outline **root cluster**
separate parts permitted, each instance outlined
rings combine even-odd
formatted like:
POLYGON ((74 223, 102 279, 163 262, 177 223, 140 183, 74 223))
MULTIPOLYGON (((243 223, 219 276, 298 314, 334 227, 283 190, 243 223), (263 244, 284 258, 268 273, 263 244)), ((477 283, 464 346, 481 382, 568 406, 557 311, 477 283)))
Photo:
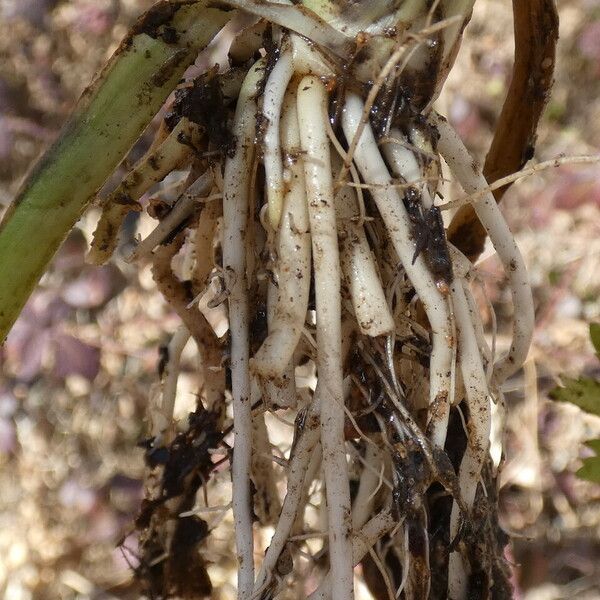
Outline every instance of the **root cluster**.
MULTIPOLYGON (((533 330, 532 297, 522 256, 477 164, 448 122, 430 107, 437 89, 421 83, 437 60, 436 81, 443 79, 452 50, 437 51, 456 21, 437 21, 427 14, 418 27, 384 37, 386 53, 376 53, 380 37, 366 38, 342 64, 320 38, 314 44, 300 35, 260 21, 238 36, 231 50, 237 62, 223 73, 214 70, 181 85, 173 112, 163 124, 152 147, 107 200, 90 257, 99 263, 111 256, 123 215, 143 208, 141 200, 169 171, 183 172, 173 202, 159 192, 145 207, 158 221, 155 231, 137 245, 131 260, 152 262, 156 283, 183 322, 169 346, 161 394, 151 404, 147 457, 150 471, 141 540, 158 595, 183 593, 167 567, 161 571, 156 546, 168 556, 186 519, 196 520, 197 542, 211 537, 192 514, 196 492, 211 485, 211 473, 228 461, 231 465, 233 517, 238 565, 238 597, 244 600, 293 597, 352 599, 357 564, 376 598, 502 597, 509 590, 502 555, 504 539, 495 520, 494 472, 488 454, 492 402, 500 401, 502 385, 524 363, 533 330), (441 158, 467 195, 505 268, 514 304, 512 345, 501 357, 488 344, 472 289, 478 278, 471 262, 447 241, 440 205, 441 158), (177 435, 172 416, 180 357, 190 335, 198 349, 202 383, 191 433, 177 435), (284 456, 274 450, 269 424, 273 415, 296 423, 284 456), (269 524, 274 532, 263 549, 257 540, 257 530, 269 524), (211 109, 212 115, 189 109, 199 104, 211 109)), ((210 594, 210 581, 202 577, 196 594, 210 594)))

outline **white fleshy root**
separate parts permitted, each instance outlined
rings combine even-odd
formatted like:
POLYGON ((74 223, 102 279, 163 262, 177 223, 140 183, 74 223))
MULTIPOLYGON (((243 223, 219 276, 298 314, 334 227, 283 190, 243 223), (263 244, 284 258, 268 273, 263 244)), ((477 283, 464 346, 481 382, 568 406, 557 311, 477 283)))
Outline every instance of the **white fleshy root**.
POLYGON ((391 333, 395 327, 373 256, 366 237, 362 224, 356 222, 360 219, 356 195, 352 188, 345 186, 336 194, 335 203, 340 243, 340 255, 341 265, 345 280, 349 288, 355 315, 360 329, 363 334, 374 337, 391 333))
POLYGON ((290 363, 303 329, 308 306, 311 271, 311 250, 310 232, 303 166, 299 158, 300 143, 295 94, 288 94, 283 114, 283 143, 286 165, 287 192, 285 196, 283 213, 278 231, 277 244, 276 270, 277 288, 272 294, 276 297, 269 325, 269 334, 252 360, 252 369, 262 377, 280 378, 290 363))
POLYGON ((309 463, 320 438, 319 418, 320 412, 320 402, 318 398, 314 398, 304 417, 298 438, 292 449, 288 467, 286 494, 276 527, 258 574, 255 586, 253 597, 257 597, 262 590, 270 583, 273 571, 289 537, 296 519, 304 490, 312 483, 312 478, 307 477, 309 463))
MULTIPOLYGON (((424 597, 447 562, 429 547, 433 527, 446 522, 442 538, 457 539, 462 519, 472 520, 489 451, 491 402, 525 359, 533 331, 533 305, 523 259, 480 170, 451 126, 429 108, 449 65, 472 0, 404 1, 399 9, 375 0, 372 14, 318 0, 224 0, 268 21, 251 25, 232 52, 241 61, 262 53, 241 84, 232 86, 247 69, 233 66, 227 99, 239 94, 233 121, 229 101, 217 116, 231 133, 232 143, 209 121, 197 127, 183 117, 169 137, 161 137, 119 188, 125 207, 113 202, 103 223, 107 232, 129 209, 141 210, 137 195, 184 157, 191 169, 183 188, 200 172, 206 172, 181 195, 153 232, 138 245, 131 258, 151 257, 158 286, 186 324, 171 339, 161 398, 153 398, 153 436, 172 442, 173 413, 181 353, 191 334, 199 347, 201 402, 217 420, 223 448, 210 447, 209 453, 226 454, 213 467, 231 460, 232 512, 238 563, 238 600, 287 597, 289 583, 306 596, 305 582, 327 562, 329 570, 309 599, 353 600, 354 566, 370 553, 368 568, 379 569, 388 596, 424 597), (514 299, 513 339, 508 355, 495 363, 470 286, 477 282, 477 271, 465 256, 447 244, 435 199, 440 179, 440 155, 464 188, 505 267, 514 299), (456 442, 448 433, 450 410, 462 417, 467 443, 456 474, 444 449, 454 457, 456 442), (453 497, 452 509, 428 523, 436 498, 427 492, 436 483, 453 497), (254 537, 255 514, 260 528, 273 525, 273 533, 255 579, 254 548, 263 547, 263 536, 254 537), (395 37, 377 39, 380 26, 406 15, 395 37), (273 418, 290 427, 295 416, 292 448, 272 425, 273 418), (438 74, 424 92, 420 81, 436 44, 441 44, 428 71, 438 74), (196 153, 180 135, 199 137, 200 130, 208 134, 196 153), (370 27, 364 30, 351 15, 369 15, 370 27), (401 575, 388 569, 391 555, 403 566, 401 575), (348 28, 336 32, 328 23, 347 19, 348 28), (287 473, 285 488, 277 479, 282 468, 287 473), (149 172, 154 160, 161 164, 155 175, 149 172), (206 201, 197 224, 197 205, 206 201)), ((448 598, 463 600, 469 595, 470 555, 462 542, 448 556, 448 598)), ((99 236, 109 252, 115 239, 99 236)))
POLYGON ((231 371, 234 423, 234 449, 232 463, 233 498, 232 502, 238 559, 238 599, 249 600, 253 594, 254 578, 252 512, 252 501, 250 481, 252 450, 251 390, 249 368, 249 324, 250 318, 247 293, 245 233, 249 210, 249 191, 254 153, 255 122, 257 109, 256 98, 257 86, 265 66, 265 60, 260 60, 252 67, 243 84, 237 106, 234 123, 237 138, 234 156, 225 161, 223 208, 223 264, 229 298, 229 324, 231 339, 231 371))
MULTIPOLYGON (((451 288, 452 298, 458 333, 458 358, 466 395, 467 405, 469 409, 469 420, 467 424, 467 447, 460 465, 458 476, 461 495, 467 509, 472 510, 482 469, 488 455, 491 426, 491 407, 486 375, 483 365, 471 316, 461 280, 457 278, 451 288)), ((463 598, 466 594, 467 579, 462 558, 457 550, 449 555, 449 598, 463 598)), ((450 539, 454 539, 458 532, 460 521, 460 512, 458 504, 454 501, 451 514, 450 539)))
POLYGON ((429 209, 433 204, 433 200, 428 183, 431 180, 423 172, 415 154, 420 150, 411 148, 411 145, 404 135, 398 129, 390 129, 390 136, 383 145, 383 152, 390 166, 394 176, 401 178, 409 184, 414 184, 420 192, 421 200, 422 204, 425 209, 429 209))
MULTIPOLYGON (((209 192, 213 182, 211 171, 207 171, 194 182, 186 192, 182 194, 165 217, 149 235, 137 245, 135 249, 127 259, 127 262, 132 262, 152 253, 155 247, 161 243, 170 233, 186 219, 192 215, 199 200, 209 192)), ((213 199, 220 198, 220 194, 213 199)))
MULTIPOLYGON (((391 241, 423 305, 432 329, 432 349, 430 361, 430 420, 431 438, 436 446, 443 447, 445 441, 450 407, 449 402, 452 364, 453 328, 451 315, 446 298, 442 295, 422 256, 417 257, 413 265, 414 249, 410 222, 401 198, 393 185, 392 179, 380 152, 370 126, 365 125, 361 136, 356 145, 354 160, 366 183, 375 185, 371 192, 385 225, 391 241)), ((347 139, 353 139, 361 121, 364 106, 362 101, 357 95, 348 95, 342 118, 342 125, 347 139)))
POLYGON ((330 151, 326 129, 323 125, 328 116, 328 95, 323 83, 315 77, 305 77, 298 87, 298 116, 303 157, 310 222, 315 283, 317 331, 317 362, 318 374, 317 393, 321 398, 321 442, 323 453, 323 466, 326 489, 329 536, 329 552, 332 575, 332 600, 346 600, 353 597, 353 571, 351 533, 352 529, 348 470, 346 459, 344 429, 344 398, 342 380, 340 270, 330 151))
POLYGON ((353 502, 353 510, 352 515, 353 529, 358 530, 365 524, 372 512, 376 493, 381 487, 383 479, 383 471, 384 467, 382 451, 372 443, 367 445, 364 459, 365 463, 365 467, 362 472, 358 490, 353 502))
MULTIPOLYGON (((513 303, 513 337, 511 346, 507 355, 498 360, 494 367, 494 383, 499 386, 522 366, 527 356, 533 334, 534 322, 534 308, 531 288, 523 258, 503 215, 491 192, 488 191, 471 204, 486 231, 503 265, 509 280, 513 303)), ((440 153, 467 194, 477 194, 489 188, 478 164, 473 158, 456 132, 444 117, 433 114, 432 119, 440 135, 438 147, 440 153)))
MULTIPOLYGON (((358 564, 381 537, 393 529, 398 523, 389 509, 383 509, 382 511, 370 519, 352 538, 352 559, 354 565, 358 564)), ((331 571, 325 577, 319 587, 312 593, 308 596, 307 600, 327 600, 332 597, 332 592, 335 582, 331 582, 334 576, 331 571)))
POLYGON ((267 80, 263 98, 263 116, 266 122, 264 136, 264 150, 263 159, 265 171, 265 182, 269 219, 272 229, 277 230, 282 215, 285 188, 283 171, 282 154, 280 139, 280 120, 284 95, 294 72, 294 68, 291 49, 289 47, 282 51, 267 80))
MULTIPOLYGON (((153 437, 162 436, 172 425, 179 373, 181 355, 190 337, 190 333, 186 326, 182 325, 177 330, 170 341, 167 347, 167 360, 164 369, 162 391, 160 404, 151 414, 152 427, 151 431, 153 437)), ((166 440, 167 443, 171 440, 166 440)))

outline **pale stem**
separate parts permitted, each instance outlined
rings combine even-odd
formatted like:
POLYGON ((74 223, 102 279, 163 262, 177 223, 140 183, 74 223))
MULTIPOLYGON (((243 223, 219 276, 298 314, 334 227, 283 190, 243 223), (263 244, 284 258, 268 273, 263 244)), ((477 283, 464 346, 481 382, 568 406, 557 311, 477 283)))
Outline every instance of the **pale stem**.
POLYGON ((343 57, 349 54, 352 44, 350 40, 319 17, 315 13, 301 5, 293 4, 287 0, 276 2, 266 2, 262 0, 224 0, 224 3, 233 6, 277 24, 285 28, 296 32, 318 45, 331 50, 336 54, 343 57))

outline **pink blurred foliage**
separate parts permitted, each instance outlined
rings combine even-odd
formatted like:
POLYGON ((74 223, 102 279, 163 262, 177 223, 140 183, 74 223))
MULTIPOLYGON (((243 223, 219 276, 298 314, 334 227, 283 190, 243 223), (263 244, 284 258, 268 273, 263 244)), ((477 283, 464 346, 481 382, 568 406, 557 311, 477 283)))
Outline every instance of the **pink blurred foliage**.
POLYGON ((84 542, 88 544, 106 542, 113 543, 120 536, 122 529, 122 525, 118 517, 112 509, 104 504, 99 504, 96 508, 91 516, 90 526, 86 531, 84 537, 84 542))
POLYGON ((76 3, 76 11, 73 12, 71 23, 75 30, 84 33, 100 36, 108 32, 114 23, 115 15, 109 6, 99 6, 95 3, 87 1, 76 3))
POLYGON ((64 379, 70 375, 79 375, 91 381, 95 378, 99 371, 100 365, 100 349, 84 342, 73 336, 57 331, 53 337, 55 357, 54 358, 53 375, 60 379, 64 379))
POLYGON ((5 0, 0 7, 4 17, 8 19, 22 18, 41 28, 45 23, 46 18, 48 14, 54 7, 59 0, 5 0))
POLYGON ((600 208, 600 172, 596 166, 589 168, 564 166, 549 171, 542 175, 545 184, 535 191, 521 192, 521 188, 516 187, 514 193, 518 194, 520 204, 527 212, 527 226, 534 230, 543 230, 551 224, 553 215, 558 210, 571 212, 589 204, 600 208))
POLYGON ((11 390, 0 388, 0 455, 5 455, 14 453, 17 448, 17 437, 13 418, 19 406, 18 402, 11 390))
MULTIPOLYGON (((81 495, 83 501, 87 501, 84 507, 89 509, 87 513, 90 519, 91 526, 86 532, 85 537, 89 543, 95 543, 106 541, 113 543, 122 536, 124 530, 130 530, 131 516, 138 512, 143 496, 143 487, 141 481, 124 475, 117 472, 106 484, 99 488, 92 489, 76 483, 75 488, 81 495)), ((137 548, 133 541, 131 547, 137 548)))
POLYGON ((577 43, 578 48, 582 56, 589 60, 594 65, 596 75, 600 75, 600 20, 596 20, 584 26, 580 34, 577 43))
POLYGON ((480 132, 482 125, 482 121, 480 116, 478 107, 467 99, 457 94, 451 104, 449 112, 449 118, 459 134, 461 138, 467 141, 475 137, 480 132))
POLYGON ((514 556, 512 545, 508 544, 505 548, 504 552, 504 556, 509 566, 511 574, 510 582, 513 587, 513 600, 522 600, 522 593, 519 584, 518 577, 519 571, 517 563, 514 556))
POLYGON ((13 150, 14 138, 9 126, 7 118, 4 115, 0 114, 0 160, 7 160, 10 156, 13 150))
POLYGON ((32 296, 7 338, 4 349, 4 357, 7 370, 18 381, 30 383, 43 374, 50 374, 59 379, 64 379, 67 375, 78 374, 91 381, 97 375, 100 365, 100 350, 64 332, 62 322, 73 313, 69 306, 49 291, 39 291, 32 296))
POLYGON ((555 187, 553 193, 553 204, 555 208, 567 210, 573 210, 585 204, 592 204, 600 207, 600 173, 597 166, 592 167, 594 168, 573 170, 567 169, 563 169, 555 187))
POLYGON ((135 569, 140 565, 139 554, 139 544, 137 534, 134 533, 127 536, 117 548, 113 552, 113 563, 118 570, 124 570, 135 569))
POLYGON ((14 424, 12 419, 0 417, 0 455, 12 454, 16 448, 17 438, 14 424))
POLYGON ((114 265, 107 265, 100 267, 86 267, 78 278, 66 284, 61 293, 62 299, 73 308, 92 309, 101 308, 124 287, 125 283, 124 277, 118 268, 114 265))
POLYGON ((98 498, 95 490, 82 484, 74 478, 70 478, 63 483, 58 493, 58 499, 62 506, 68 509, 76 511, 82 514, 88 514, 93 511, 97 504, 98 498))
POLYGON ((101 308, 121 291, 125 284, 125 278, 114 264, 99 268, 84 264, 84 257, 87 245, 81 232, 75 230, 64 243, 53 264, 53 276, 59 276, 62 280, 55 285, 37 289, 31 297, 7 338, 3 351, 3 359, 8 372, 19 381, 29 383, 45 373, 63 381, 68 375, 78 375, 92 381, 99 372, 101 349, 84 341, 68 330, 68 325, 74 321, 77 309, 94 310, 101 308))
POLYGON ((51 292, 40 291, 33 294, 8 336, 4 348, 4 358, 9 371, 18 381, 31 382, 40 375, 47 358, 52 351, 52 340, 54 326, 69 314, 69 307, 51 292))
POLYGON ((527 204, 530 212, 529 216, 527 220, 527 224, 531 229, 536 230, 545 229, 550 224, 552 215, 554 209, 554 205, 552 193, 542 193, 529 197, 523 198, 523 202, 527 204))

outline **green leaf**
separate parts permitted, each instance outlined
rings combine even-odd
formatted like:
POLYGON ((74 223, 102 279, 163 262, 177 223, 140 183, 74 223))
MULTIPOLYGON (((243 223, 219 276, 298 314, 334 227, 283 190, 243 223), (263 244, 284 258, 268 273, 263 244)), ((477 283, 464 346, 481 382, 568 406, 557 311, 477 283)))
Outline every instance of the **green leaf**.
POLYGON ((592 439, 594 440, 589 440, 585 442, 585 445, 594 451, 595 453, 600 455, 600 439, 592 439))
POLYGON ((581 377, 578 379, 562 378, 564 387, 558 387, 552 390, 549 395, 552 399, 559 401, 572 403, 589 413, 600 417, 600 382, 590 378, 581 377))
POLYGON ((91 86, 86 89, 60 136, 30 174, 0 224, 0 344, 5 337, 57 249, 102 185, 122 160, 180 80, 185 70, 195 59, 199 50, 207 45, 230 18, 232 13, 208 6, 210 0, 194 3, 183 0, 163 1, 157 4, 137 23, 91 86), (164 29, 176 31, 173 39, 158 34, 164 29))
POLYGON ((597 354, 600 358, 600 323, 590 323, 589 328, 591 341, 597 354))
POLYGON ((575 473, 579 478, 597 483, 600 483, 600 439, 595 439, 593 440, 589 440, 584 444, 595 452, 596 456, 594 456, 583 459, 583 466, 575 473))

